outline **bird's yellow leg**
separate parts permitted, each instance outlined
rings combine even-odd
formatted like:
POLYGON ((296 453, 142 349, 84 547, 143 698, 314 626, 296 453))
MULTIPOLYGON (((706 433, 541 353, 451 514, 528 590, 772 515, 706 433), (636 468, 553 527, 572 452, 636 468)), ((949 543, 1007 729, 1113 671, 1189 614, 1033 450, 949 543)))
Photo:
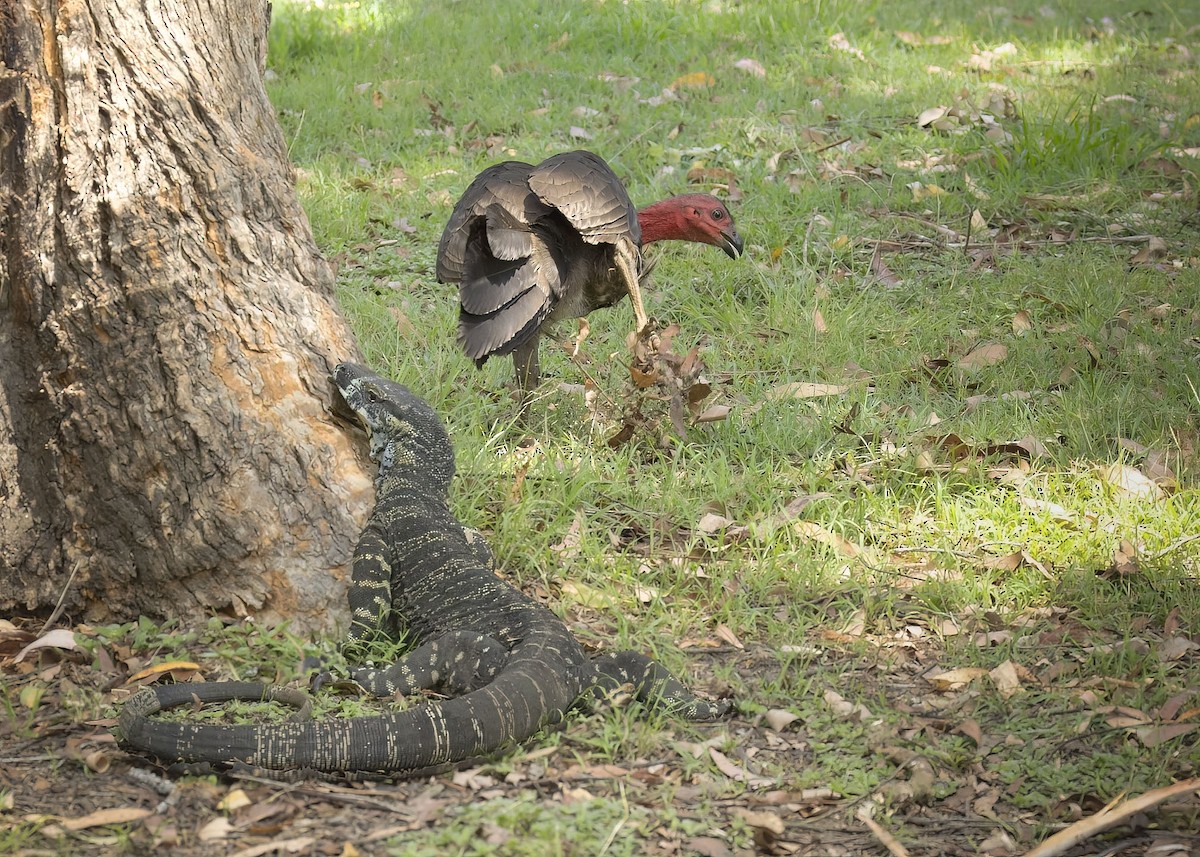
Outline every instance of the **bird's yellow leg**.
POLYGON ((648 323, 648 318, 643 304, 638 275, 638 250, 632 242, 626 240, 619 243, 616 248, 615 259, 617 268, 626 282, 634 310, 636 326, 635 331, 640 334, 646 327, 648 323))

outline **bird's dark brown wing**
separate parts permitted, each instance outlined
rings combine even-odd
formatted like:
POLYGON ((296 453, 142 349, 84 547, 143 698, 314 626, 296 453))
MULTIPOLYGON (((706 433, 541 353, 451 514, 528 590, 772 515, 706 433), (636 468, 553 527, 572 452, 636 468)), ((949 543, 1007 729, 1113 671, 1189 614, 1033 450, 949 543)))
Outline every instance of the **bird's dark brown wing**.
POLYGON ((485 169, 473 180, 456 205, 442 235, 437 256, 437 280, 443 283, 459 283, 462 279, 468 243, 474 222, 485 215, 489 207, 497 205, 518 216, 526 209, 526 198, 530 196, 528 178, 533 166, 524 162, 508 161, 485 169))
POLYGON ((528 186, 542 202, 560 211, 586 242, 593 244, 616 244, 622 239, 628 239, 640 246, 641 237, 636 210, 623 184, 604 160, 591 152, 578 150, 551 156, 532 169, 528 177, 528 186))
POLYGON ((474 220, 466 246, 459 296, 460 300, 459 340, 468 356, 481 363, 490 356, 507 354, 536 334, 553 309, 561 292, 562 257, 512 214, 498 205, 492 205, 484 215, 474 220))
MULTIPOLYGON (((622 260, 636 256, 640 233, 636 212, 623 186, 605 162, 593 153, 578 151, 554 155, 536 166, 511 160, 482 171, 460 198, 443 233, 437 260, 438 281, 459 284, 459 340, 467 354, 480 364, 491 356, 512 353, 531 340, 548 320, 585 315, 597 306, 608 306, 637 286, 636 279, 629 285, 632 262, 613 268, 619 247, 622 260)), ((641 321, 640 300, 634 302, 641 321)))

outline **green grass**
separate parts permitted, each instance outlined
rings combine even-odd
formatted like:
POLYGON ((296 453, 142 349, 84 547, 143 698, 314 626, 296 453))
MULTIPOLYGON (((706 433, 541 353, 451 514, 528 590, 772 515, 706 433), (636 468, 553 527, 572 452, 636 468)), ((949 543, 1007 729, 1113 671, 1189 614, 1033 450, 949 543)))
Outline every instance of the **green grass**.
MULTIPOLYGON (((270 84, 317 241, 340 265, 338 296, 370 364, 426 396, 446 419, 459 455, 455 510, 487 534, 508 579, 550 602, 589 646, 648 650, 701 688, 731 691, 748 721, 775 707, 801 714, 803 750, 766 749, 753 763, 787 791, 826 785, 849 797, 867 796, 896 770, 872 745, 881 731, 926 753, 939 772, 937 800, 951 797, 968 775, 1005 789, 1005 813, 1033 813, 1026 837, 1067 816, 1067 806, 1142 791, 1197 772, 1195 734, 1148 748, 1104 724, 1096 708, 1115 704, 1150 711, 1200 679, 1196 656, 1164 661, 1155 652, 1169 621, 1193 636, 1200 627, 1198 466, 1200 270, 1195 191, 1200 124, 1194 62, 1200 9, 1164 2, 974 4, 822 1, 413 2, 277 3, 269 41, 270 84), (691 165, 731 169, 743 197, 730 203, 749 251, 736 263, 707 248, 661 248, 649 313, 682 325, 681 343, 703 340, 709 379, 731 417, 676 438, 667 422, 612 450, 581 400, 556 384, 593 378, 604 397, 619 401, 627 374, 628 307, 594 314, 584 369, 545 343, 546 382, 524 434, 516 428, 505 360, 478 371, 454 347, 455 295, 433 278, 435 248, 454 201, 478 170, 504 157, 531 160, 582 145, 605 156, 640 203, 685 190, 691 165), (1028 670, 1024 692, 1006 700, 984 679, 960 696, 934 693, 925 678, 941 669, 1012 662, 1028 670), (1165 456, 1177 483, 1152 499, 1123 492, 1106 473, 1114 464, 1148 469, 1147 454, 1165 456), (795 380, 848 385, 840 396, 771 399, 770 391, 795 380), (762 525, 795 497, 824 492, 800 517, 813 528, 762 525), (681 640, 716 641, 723 625, 748 648, 711 657, 681 640), (864 723, 832 713, 822 696, 830 688, 873 713, 864 723), (1123 539, 1139 549, 1136 574, 1102 574, 1123 539), (698 532, 699 518, 715 509, 746 530, 736 537, 698 532), (1006 346, 1005 359, 970 370, 955 362, 987 342, 1006 346), (1131 264, 1145 237, 1162 238, 1167 250, 1153 265, 1131 264), (916 117, 932 106, 950 109, 956 125, 920 128, 916 117), (952 728, 967 717, 983 726, 986 753, 952 728), (565 559, 557 548, 582 512, 578 547, 565 559), (1002 447, 1025 437, 1043 446, 1032 458, 1002 447), (881 282, 871 264, 875 251, 900 284, 881 282), (855 557, 813 531, 839 536, 864 550, 855 557), (979 647, 975 634, 1004 629, 1008 640, 979 647), (700 71, 712 84, 663 90, 700 71), (762 63, 765 78, 734 67, 743 58, 762 63), (942 438, 957 436, 969 452, 958 459, 942 438), (1068 678, 1037 680, 1061 663, 1068 678), (1017 568, 994 561, 1022 550, 1017 568), (1115 645, 1139 637, 1147 650, 1115 645)), ((657 817, 609 782, 576 804, 509 795, 458 809, 437 826, 389 839, 390 854, 640 854, 645 843, 707 834, 694 817, 745 791, 675 745, 723 735, 731 756, 748 733, 619 712, 573 718, 543 744, 587 764, 669 761, 684 773, 653 792, 669 806, 657 817), (703 782, 703 796, 672 802, 675 788, 703 782)), ((151 661, 211 652, 206 668, 244 678, 291 679, 303 653, 335 658, 332 645, 218 623, 199 636, 145 625, 111 630, 151 661)), ((522 754, 495 763, 499 775, 528 766, 522 754)), ((748 848, 751 834, 736 822, 731 841, 748 848)))
MULTIPOLYGON (((1077 659, 1074 685, 1035 687, 1007 701, 985 686, 968 709, 987 728, 1014 736, 987 758, 1015 807, 1052 820, 1064 800, 1144 790, 1196 769, 1194 736, 1148 750, 1122 731, 1079 730, 1087 685, 1106 702, 1152 708, 1197 678, 1195 659, 1163 664, 1153 655, 1084 654, 1093 645, 1156 632, 1175 608, 1183 629, 1200 624, 1196 495, 1198 270, 1193 157, 1180 152, 1200 142, 1195 76, 1178 44, 1196 50, 1195 18, 1166 3, 1042 4, 711 2, 552 3, 529 0, 493 8, 418 3, 280 7, 271 36, 272 87, 319 243, 343 263, 338 293, 371 363, 428 396, 448 422, 460 456, 456 510, 489 535, 502 566, 516 583, 549 595, 587 643, 652 651, 674 669, 730 687, 747 716, 778 706, 803 714, 811 752, 802 765, 762 763, 792 789, 826 784, 848 795, 867 795, 892 771, 890 763, 866 749, 867 727, 830 714, 821 697, 830 686, 899 729, 890 682, 907 671, 895 650, 906 633, 954 619, 964 633, 914 642, 934 665, 995 667, 1011 659, 1037 674, 1053 660, 1077 659), (581 126, 642 202, 684 189, 691 165, 732 169, 743 196, 733 207, 750 252, 736 264, 701 248, 663 248, 648 311, 681 324, 688 344, 702 338, 716 400, 732 407, 730 418, 659 446, 655 432, 610 450, 578 397, 547 383, 528 428, 538 454, 519 458, 505 361, 478 372, 453 347, 454 295, 432 278, 435 245, 455 199, 478 169, 506 157, 534 160, 579 145, 568 129, 581 126), (1166 455, 1178 484, 1162 497, 1138 498, 1114 486, 1108 467, 1144 464, 1124 438, 1166 455), (786 524, 758 535, 752 528, 796 496, 828 492, 802 518, 867 549, 857 559, 786 524), (674 648, 678 640, 711 638, 722 624, 761 656, 749 671, 674 648), (849 384, 841 397, 771 400, 768 391, 791 380, 849 384), (695 531, 702 514, 715 508, 753 535, 730 541, 695 531), (1137 575, 1100 577, 1123 538, 1144 557, 1137 575), (1006 359, 968 371, 954 362, 986 342, 1007 346, 1006 359), (985 614, 1015 637, 991 648, 971 644, 985 614), (1168 244, 1159 266, 1130 265, 1134 253, 1153 234, 1168 244), (916 116, 941 105, 957 117, 953 128, 920 128, 916 116), (578 550, 565 562, 555 550, 582 511, 578 550), (846 628, 859 614, 860 637, 826 647, 821 632, 846 628), (661 94, 684 74, 709 73, 712 85, 661 94), (1041 453, 1025 461, 998 446, 1035 437, 1041 453), (872 275, 875 247, 900 284, 891 289, 872 275), (1078 635, 1045 647, 1029 644, 1067 623, 1078 635), (781 655, 782 647, 816 642, 825 655, 781 655), (972 451, 957 460, 940 441, 953 433, 972 451), (879 666, 842 677, 845 657, 879 666), (746 57, 766 68, 761 78, 733 67, 746 57), (1016 569, 992 562, 1016 550, 1026 558, 1016 569), (578 604, 579 586, 601 595, 600 605, 578 604)), ((650 755, 662 723, 617 718, 588 719, 578 747, 587 756, 620 760, 650 755)), ((623 389, 626 310, 595 315, 586 374, 614 401, 623 389)), ((568 819, 530 806, 533 821, 498 822, 563 854, 557 824, 600 844, 619 802, 612 794, 593 815, 568 819)), ((945 773, 942 798, 977 757, 974 745, 950 732, 927 747, 945 773)), ((464 816, 394 853, 448 846, 470 821, 464 816)), ((585 371, 544 347, 551 376, 581 383, 585 371)))

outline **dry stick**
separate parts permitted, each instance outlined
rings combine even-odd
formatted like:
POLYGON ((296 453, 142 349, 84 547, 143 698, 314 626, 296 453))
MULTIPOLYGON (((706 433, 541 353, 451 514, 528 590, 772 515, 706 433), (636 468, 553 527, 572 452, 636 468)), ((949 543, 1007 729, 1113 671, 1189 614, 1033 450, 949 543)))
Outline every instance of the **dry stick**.
POLYGON ((65 597, 78 571, 79 563, 75 562, 69 576, 60 593, 58 600, 54 609, 38 633, 39 639, 54 624, 62 613, 65 597))
POLYGON ((1162 549, 1142 558, 1148 561, 1156 560, 1193 541, 1200 539, 1200 533, 1196 533, 1181 537, 1162 549))
POLYGON ((618 784, 623 810, 623 815, 616 823, 610 832, 599 852, 600 857, 607 853, 621 830, 628 823, 630 816, 629 806, 624 783, 619 781, 618 784))
POLYGON ((1025 857, 1053 857, 1134 815, 1152 807, 1172 797, 1194 791, 1200 791, 1200 778, 1195 778, 1157 789, 1117 805, 1120 800, 1120 795, 1095 814, 1079 821, 1052 836, 1034 849, 1026 853, 1025 857))
MULTIPOLYGON (((877 243, 891 251, 901 251, 915 249, 956 249, 964 247, 960 242, 950 242, 940 245, 928 239, 918 239, 907 242, 881 238, 877 243)), ((1153 235, 1136 235, 1134 236, 1082 236, 1071 239, 1071 243, 1133 244, 1147 242, 1153 235)), ((1041 239, 1029 238, 1002 242, 990 242, 994 246, 1042 246, 1063 244, 1052 239, 1041 239)), ((975 247, 982 247, 986 245, 976 241, 975 247)))
POLYGON ((811 152, 813 154, 820 154, 827 150, 844 144, 853 138, 849 136, 847 136, 829 143, 816 149, 811 152))
POLYGON ((910 857, 910 852, 888 831, 872 818, 873 805, 868 804, 861 807, 856 814, 856 818, 863 823, 884 847, 895 857, 910 857))

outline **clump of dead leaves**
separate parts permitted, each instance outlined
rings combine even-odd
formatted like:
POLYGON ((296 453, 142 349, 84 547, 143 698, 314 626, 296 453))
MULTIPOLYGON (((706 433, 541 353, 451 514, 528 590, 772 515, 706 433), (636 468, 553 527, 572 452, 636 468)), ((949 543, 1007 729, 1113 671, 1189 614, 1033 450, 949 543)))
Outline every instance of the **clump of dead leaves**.
POLYGON ((728 410, 718 406, 704 410, 701 403, 713 392, 711 385, 704 375, 705 366, 701 353, 703 339, 681 355, 675 351, 675 342, 681 332, 680 326, 673 323, 661 328, 657 321, 652 320, 643 330, 629 334, 627 344, 631 353, 630 376, 623 386, 621 398, 625 406, 618 430, 607 439, 608 446, 615 448, 627 443, 641 428, 656 433, 661 425, 664 409, 676 434, 686 439, 689 414, 696 422, 714 421, 724 418, 728 410))

